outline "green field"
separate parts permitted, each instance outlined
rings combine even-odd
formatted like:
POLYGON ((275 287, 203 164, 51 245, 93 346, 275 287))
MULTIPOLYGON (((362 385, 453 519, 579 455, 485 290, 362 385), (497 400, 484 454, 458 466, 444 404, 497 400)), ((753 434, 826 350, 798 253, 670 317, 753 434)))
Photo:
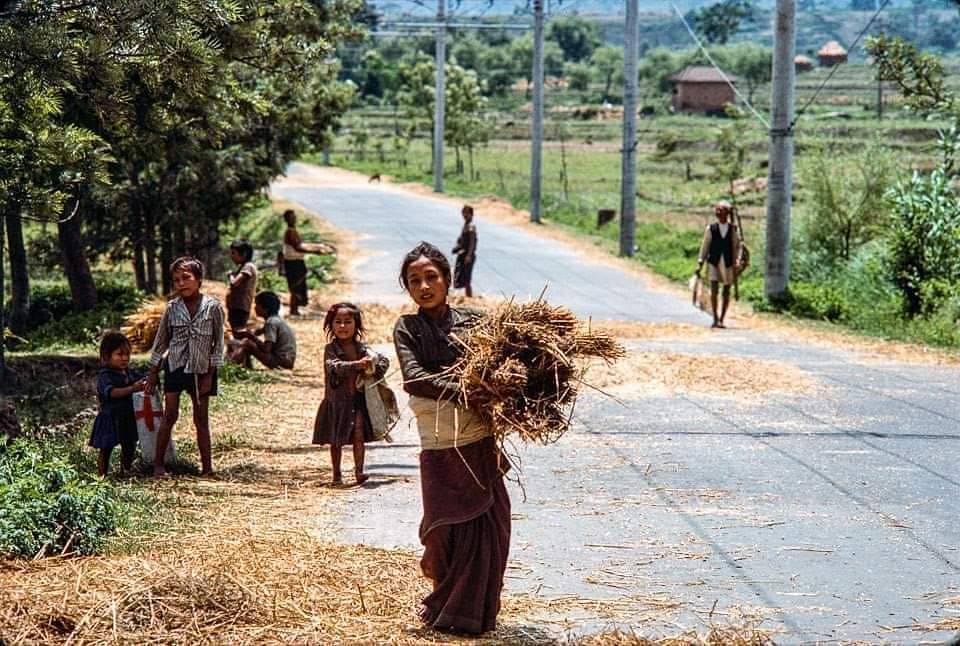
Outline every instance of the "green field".
MULTIPOLYGON (((799 119, 796 130, 796 165, 794 207, 794 292, 796 300, 788 310, 795 315, 835 321, 871 334, 951 346, 960 344, 951 313, 941 313, 930 319, 902 320, 898 298, 887 278, 874 271, 871 285, 860 284, 854 266, 833 276, 812 275, 815 261, 803 256, 802 241, 795 239, 810 217, 812 176, 815 168, 846 167, 870 145, 889 160, 897 178, 932 169, 938 158, 935 148, 939 130, 948 122, 921 119, 904 111, 899 96, 886 92, 884 118, 878 120, 871 68, 853 64, 839 68, 819 97, 799 119)), ((724 118, 684 115, 642 117, 639 124, 637 174, 638 209, 637 258, 660 273, 682 282, 694 268, 700 231, 712 217, 711 205, 720 198, 734 199, 744 217, 745 236, 757 261, 764 256, 765 191, 749 190, 730 196, 730 176, 748 180, 766 178, 767 129, 753 117, 724 118), (742 163, 733 168, 730 162, 742 151, 742 163)), ((603 208, 620 209, 620 113, 583 119, 576 117, 577 97, 568 91, 548 91, 543 183, 543 210, 545 217, 582 235, 592 236, 615 251, 619 234, 616 223, 597 228, 596 211, 603 208)), ((519 208, 529 208, 530 164, 529 128, 530 112, 516 96, 519 109, 490 112, 491 140, 471 152, 448 148, 445 157, 445 192, 469 198, 495 194, 519 208)), ((431 154, 429 137, 415 138, 405 153, 392 148, 398 116, 390 109, 367 108, 351 111, 331 152, 331 163, 366 173, 390 175, 398 181, 431 183, 431 154), (365 134, 367 143, 360 148, 357 132, 365 134)), ((828 72, 819 70, 798 77, 798 105, 803 105, 828 72)), ((744 279, 743 292, 755 305, 766 307, 762 295, 762 277, 754 267, 744 279)), ((758 107, 764 113, 769 88, 760 88, 755 96, 758 107)), ((874 263, 869 257, 857 262, 874 263)))

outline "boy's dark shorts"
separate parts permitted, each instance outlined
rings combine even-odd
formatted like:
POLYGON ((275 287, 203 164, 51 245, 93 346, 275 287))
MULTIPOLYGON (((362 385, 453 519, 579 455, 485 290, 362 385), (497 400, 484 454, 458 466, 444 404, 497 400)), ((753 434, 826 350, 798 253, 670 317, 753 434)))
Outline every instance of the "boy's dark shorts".
POLYGON ((246 310, 238 308, 229 308, 228 313, 228 320, 229 326, 233 329, 241 329, 247 326, 249 319, 249 310, 246 310))
MULTIPOLYGON (((197 375, 185 373, 185 369, 182 367, 171 372, 168 368, 164 368, 164 393, 176 393, 185 392, 189 394, 195 394, 195 386, 201 375, 197 375)), ((213 370, 211 389, 208 396, 214 396, 218 395, 218 373, 216 369, 213 370)))

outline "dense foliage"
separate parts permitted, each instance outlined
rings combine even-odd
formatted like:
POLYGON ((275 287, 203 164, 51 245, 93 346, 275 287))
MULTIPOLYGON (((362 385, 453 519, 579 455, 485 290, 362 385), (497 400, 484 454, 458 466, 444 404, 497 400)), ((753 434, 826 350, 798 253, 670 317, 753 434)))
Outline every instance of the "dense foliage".
POLYGON ((351 99, 352 88, 336 80, 335 46, 358 33, 352 17, 361 7, 359 0, 211 0, 200 3, 183 0, 119 0, 66 4, 26 0, 5 3, 0 23, 0 207, 10 226, 8 234, 14 283, 14 328, 23 327, 29 306, 28 277, 24 269, 22 218, 62 218, 56 229, 74 304, 79 309, 91 309, 98 300, 88 260, 107 253, 112 260, 133 259, 138 287, 153 292, 166 285, 162 268, 176 255, 190 252, 207 260, 218 246, 219 224, 239 216, 289 161, 324 141, 351 99))
POLYGON ((91 554, 100 551, 106 538, 113 534, 121 520, 121 509, 115 488, 104 480, 94 480, 81 474, 77 466, 53 450, 44 450, 38 442, 20 440, 7 447, 0 446, 0 557, 28 558, 65 553, 91 554))

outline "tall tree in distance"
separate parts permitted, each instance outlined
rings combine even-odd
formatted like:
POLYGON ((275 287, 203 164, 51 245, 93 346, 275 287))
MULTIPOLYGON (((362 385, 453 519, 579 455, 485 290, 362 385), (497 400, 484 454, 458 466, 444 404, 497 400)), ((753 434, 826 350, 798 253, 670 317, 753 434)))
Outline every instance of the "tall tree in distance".
POLYGON ((723 0, 717 3, 692 12, 687 19, 692 18, 692 22, 697 33, 707 42, 713 44, 725 44, 736 34, 742 23, 753 19, 754 13, 754 7, 749 0, 723 0))
POLYGON ((577 62, 588 59, 601 42, 597 24, 576 16, 561 16, 550 21, 546 33, 546 40, 556 42, 562 51, 564 60, 577 62))

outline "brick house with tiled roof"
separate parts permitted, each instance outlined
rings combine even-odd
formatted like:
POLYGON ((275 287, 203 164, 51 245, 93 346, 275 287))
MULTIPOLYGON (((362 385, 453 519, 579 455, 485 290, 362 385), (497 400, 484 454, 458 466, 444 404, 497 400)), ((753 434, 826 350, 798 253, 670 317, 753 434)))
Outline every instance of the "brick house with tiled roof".
MULTIPOLYGON (((673 85, 673 91, 671 105, 675 112, 699 112, 709 114, 723 114, 726 105, 735 102, 735 93, 719 71, 711 66, 690 66, 668 78, 673 85)), ((730 74, 726 74, 727 79, 733 83, 737 82, 736 77, 730 74)))

